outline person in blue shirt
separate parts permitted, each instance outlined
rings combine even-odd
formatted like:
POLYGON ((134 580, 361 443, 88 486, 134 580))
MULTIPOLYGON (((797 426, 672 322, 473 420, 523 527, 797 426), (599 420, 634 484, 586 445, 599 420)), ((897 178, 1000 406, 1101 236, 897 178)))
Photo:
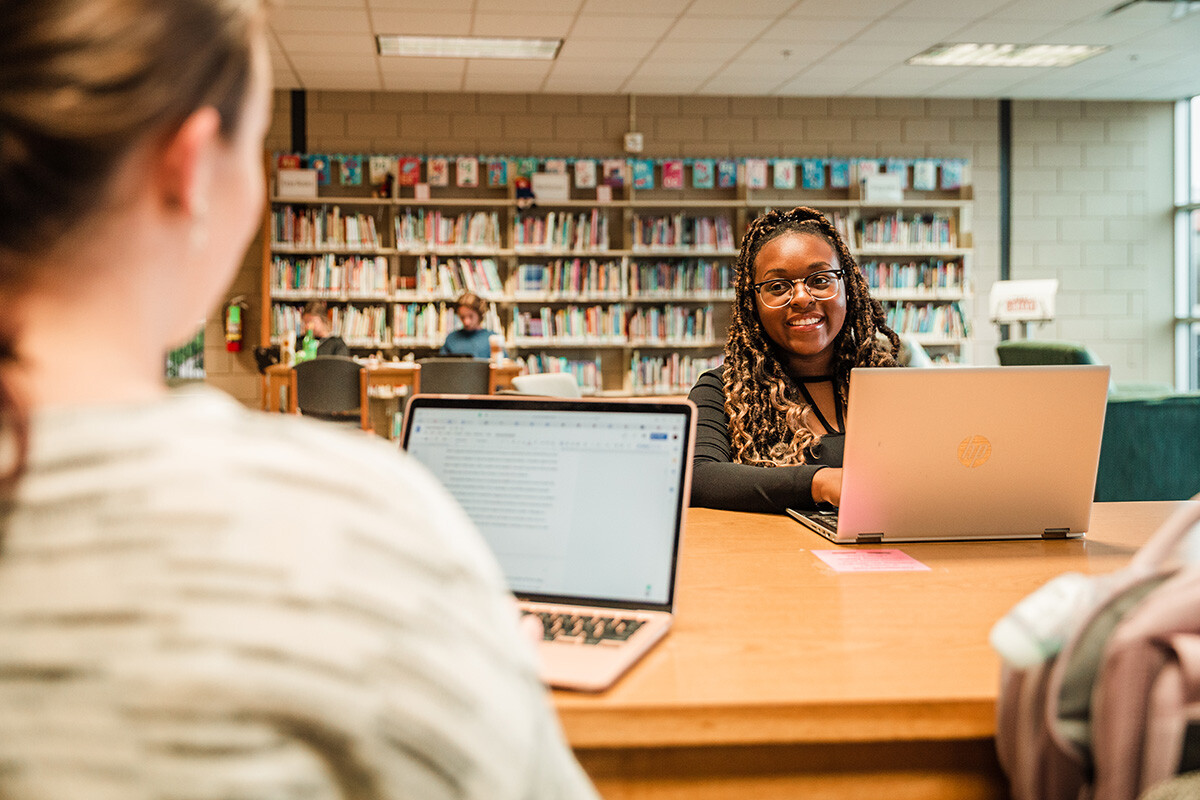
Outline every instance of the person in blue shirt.
POLYGON ((485 359, 490 358, 490 338, 496 333, 481 326, 486 309, 486 302, 475 294, 468 292, 458 297, 455 303, 457 315, 461 323, 462 327, 449 333, 438 354, 445 356, 468 356, 485 359))

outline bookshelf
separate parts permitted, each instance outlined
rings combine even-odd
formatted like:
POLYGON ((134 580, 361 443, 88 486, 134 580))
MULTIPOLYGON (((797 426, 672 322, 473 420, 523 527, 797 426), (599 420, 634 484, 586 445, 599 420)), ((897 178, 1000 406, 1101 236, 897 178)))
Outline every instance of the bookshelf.
POLYGON ((370 187, 337 187, 330 182, 315 199, 272 197, 267 210, 270 234, 264 243, 263 342, 279 343, 308 300, 323 299, 331 306, 334 328, 352 348, 419 357, 433 354, 457 323, 452 302, 467 289, 489 301, 484 326, 504 334, 508 354, 530 372, 572 372, 586 393, 606 395, 685 394, 700 373, 719 364, 728 326, 734 267, 742 235, 751 219, 767 210, 805 204, 821 209, 838 225, 897 331, 912 334, 938 361, 963 362, 970 348, 971 190, 908 192, 899 202, 873 203, 858 197, 858 188, 817 190, 682 189, 637 191, 629 187, 611 187, 611 199, 597 199, 597 189, 570 187, 568 196, 522 209, 511 187, 433 187, 420 198, 412 186, 398 186, 389 197, 370 197, 370 187))

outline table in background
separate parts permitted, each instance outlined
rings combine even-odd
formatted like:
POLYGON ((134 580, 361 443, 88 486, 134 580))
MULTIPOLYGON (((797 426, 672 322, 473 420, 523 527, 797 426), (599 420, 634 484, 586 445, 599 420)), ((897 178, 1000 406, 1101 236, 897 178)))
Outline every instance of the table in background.
MULTIPOLYGON (((367 396, 374 396, 378 389, 402 390, 414 394, 419 391, 419 365, 413 362, 373 362, 362 363, 367 372, 367 396)), ((275 412, 287 410, 291 370, 290 366, 276 364, 268 367, 263 374, 262 410, 275 412)), ((489 392, 494 393, 512 388, 512 379, 520 374, 521 368, 516 362, 507 361, 490 365, 489 392)))
POLYGON ((835 573, 809 551, 837 547, 786 517, 689 509, 680 563, 675 626, 668 636, 610 690, 597 696, 556 691, 553 697, 568 739, 606 800, 733 797, 774 798, 969 799, 1006 797, 1007 788, 994 754, 994 713, 1001 663, 986 641, 992 623, 1047 579, 1066 571, 1105 572, 1122 566, 1179 503, 1097 503, 1087 539, 893 545, 931 568, 924 572, 835 573))

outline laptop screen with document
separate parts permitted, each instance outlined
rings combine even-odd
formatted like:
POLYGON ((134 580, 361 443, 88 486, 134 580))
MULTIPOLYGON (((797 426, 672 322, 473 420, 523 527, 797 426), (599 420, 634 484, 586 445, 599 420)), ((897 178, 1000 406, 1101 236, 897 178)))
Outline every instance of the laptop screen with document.
POLYGON ((523 599, 602 602, 612 606, 669 609, 673 600, 674 571, 686 499, 691 417, 678 403, 419 396, 412 399, 403 447, 446 486, 481 532, 502 567, 511 590, 523 599))

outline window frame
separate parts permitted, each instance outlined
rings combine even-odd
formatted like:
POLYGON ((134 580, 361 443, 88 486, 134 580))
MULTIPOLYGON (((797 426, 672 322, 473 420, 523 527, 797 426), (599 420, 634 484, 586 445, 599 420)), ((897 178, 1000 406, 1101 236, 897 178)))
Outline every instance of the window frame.
POLYGON ((1193 227, 1200 229, 1200 221, 1194 222, 1193 215, 1200 215, 1200 95, 1175 103, 1175 201, 1174 210, 1176 387, 1180 390, 1200 390, 1200 233, 1193 234, 1193 227))

